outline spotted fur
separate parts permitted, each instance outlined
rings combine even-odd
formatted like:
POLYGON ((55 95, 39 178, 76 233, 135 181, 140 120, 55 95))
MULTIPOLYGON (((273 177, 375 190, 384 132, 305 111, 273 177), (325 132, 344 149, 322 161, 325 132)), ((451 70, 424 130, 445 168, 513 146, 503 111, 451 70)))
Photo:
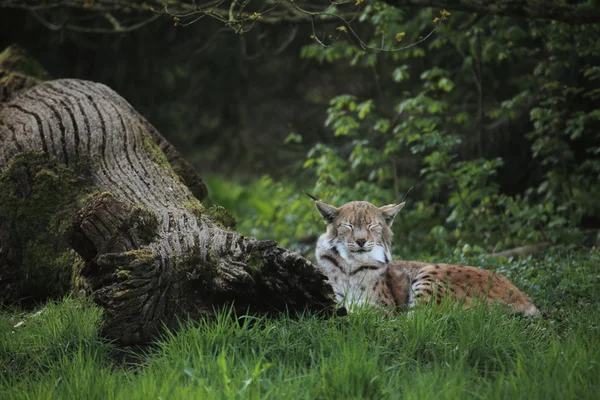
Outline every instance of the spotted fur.
POLYGON ((350 202, 338 208, 318 201, 316 205, 327 225, 327 231, 318 239, 316 251, 317 262, 327 276, 334 290, 337 300, 348 307, 368 303, 395 307, 399 309, 410 308, 422 303, 433 301, 440 302, 445 295, 464 301, 464 306, 469 308, 476 298, 484 299, 490 304, 499 303, 518 313, 532 315, 538 312, 532 301, 504 276, 491 271, 463 265, 434 264, 412 261, 392 260, 391 255, 392 232, 390 228, 396 215, 405 203, 384 206, 379 208, 367 202, 350 202))

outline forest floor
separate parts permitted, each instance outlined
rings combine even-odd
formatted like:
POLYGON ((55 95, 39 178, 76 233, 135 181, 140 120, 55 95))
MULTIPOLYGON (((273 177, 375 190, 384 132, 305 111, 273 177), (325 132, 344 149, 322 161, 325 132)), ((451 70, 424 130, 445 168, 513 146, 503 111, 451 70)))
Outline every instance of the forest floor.
POLYGON ((225 310, 216 320, 188 324, 177 333, 167 333, 150 348, 119 350, 99 337, 98 330, 102 312, 87 301, 69 298, 47 305, 33 312, 5 311, 0 314, 0 399, 228 399, 233 398, 270 399, 516 399, 597 399, 600 388, 600 249, 564 249, 551 251, 538 259, 502 260, 479 258, 462 260, 504 273, 533 298, 546 316, 535 318, 514 317, 501 309, 478 307, 466 311, 448 303, 438 307, 423 306, 411 315, 403 314, 391 319, 374 310, 363 310, 345 317, 323 319, 310 315, 272 319, 248 317, 235 318, 225 310))

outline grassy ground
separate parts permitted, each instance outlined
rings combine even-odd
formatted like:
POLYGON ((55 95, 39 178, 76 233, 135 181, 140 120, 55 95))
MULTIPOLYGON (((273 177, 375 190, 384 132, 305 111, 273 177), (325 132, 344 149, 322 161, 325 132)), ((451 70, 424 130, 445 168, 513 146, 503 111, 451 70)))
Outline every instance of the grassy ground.
POLYGON ((98 326, 101 316, 100 310, 85 301, 69 299, 44 307, 40 313, 0 313, 0 399, 219 399, 223 398, 324 399, 405 399, 505 399, 596 399, 600 390, 600 302, 597 297, 600 289, 600 250, 570 251, 562 250, 538 260, 489 261, 490 267, 506 274, 530 294, 550 318, 527 319, 509 316, 503 310, 478 308, 464 311, 447 304, 441 307, 423 307, 409 317, 405 314, 386 319, 380 313, 366 310, 344 317, 323 320, 309 315, 300 318, 260 319, 248 317, 236 319, 223 312, 216 321, 188 325, 177 333, 167 333, 153 348, 137 354, 137 364, 114 363, 124 355, 98 337, 98 326))

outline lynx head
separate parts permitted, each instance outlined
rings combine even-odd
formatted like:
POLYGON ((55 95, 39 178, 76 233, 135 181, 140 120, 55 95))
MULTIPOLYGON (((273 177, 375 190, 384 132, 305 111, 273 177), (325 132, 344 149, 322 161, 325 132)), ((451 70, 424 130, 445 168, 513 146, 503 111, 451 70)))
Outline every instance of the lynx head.
POLYGON ((315 205, 327 224, 327 232, 319 238, 317 248, 326 249, 337 251, 341 257, 349 261, 367 261, 374 260, 387 263, 391 258, 391 243, 392 233, 390 228, 396 215, 405 203, 387 205, 379 208, 368 202, 362 201, 350 202, 338 208, 316 200, 315 205))

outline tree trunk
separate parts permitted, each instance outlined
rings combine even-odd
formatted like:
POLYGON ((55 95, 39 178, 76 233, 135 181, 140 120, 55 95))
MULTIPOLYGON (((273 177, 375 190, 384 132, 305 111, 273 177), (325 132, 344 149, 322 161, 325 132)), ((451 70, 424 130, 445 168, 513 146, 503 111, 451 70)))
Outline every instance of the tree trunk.
POLYGON ((230 215, 222 208, 207 209, 199 202, 207 195, 202 181, 166 140, 120 96, 102 84, 79 80, 65 79, 36 84, 0 108, 0 302, 12 302, 28 298, 36 300, 63 295, 70 291, 91 293, 95 302, 104 308, 103 334, 123 344, 141 343, 150 339, 162 325, 176 326, 178 320, 211 315, 216 307, 232 304, 238 312, 266 313, 307 310, 331 310, 334 303, 331 289, 324 276, 308 261, 297 254, 276 246, 275 242, 247 238, 232 230, 230 215))

